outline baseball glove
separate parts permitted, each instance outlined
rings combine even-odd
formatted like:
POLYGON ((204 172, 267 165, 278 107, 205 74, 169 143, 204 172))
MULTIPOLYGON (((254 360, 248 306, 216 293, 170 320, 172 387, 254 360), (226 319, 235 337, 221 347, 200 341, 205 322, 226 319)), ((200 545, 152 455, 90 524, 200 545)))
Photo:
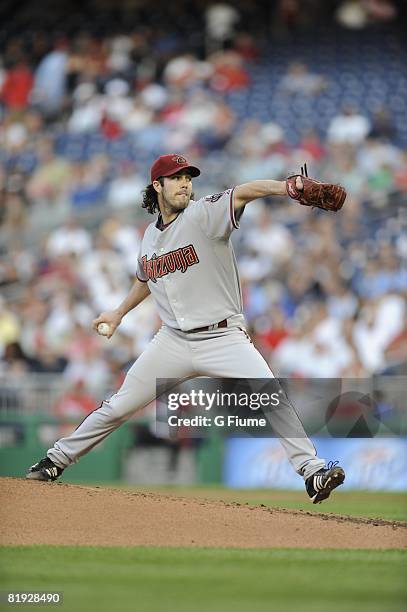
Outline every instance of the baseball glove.
POLYGON ((340 185, 324 183, 308 177, 307 167, 305 163, 301 169, 301 173, 296 175, 289 176, 286 180, 286 187, 288 195, 293 199, 297 200, 301 204, 307 206, 316 207, 328 211, 336 212, 342 208, 346 197, 346 190, 340 185), (296 185, 296 180, 299 176, 302 180, 303 186, 300 190, 296 185))

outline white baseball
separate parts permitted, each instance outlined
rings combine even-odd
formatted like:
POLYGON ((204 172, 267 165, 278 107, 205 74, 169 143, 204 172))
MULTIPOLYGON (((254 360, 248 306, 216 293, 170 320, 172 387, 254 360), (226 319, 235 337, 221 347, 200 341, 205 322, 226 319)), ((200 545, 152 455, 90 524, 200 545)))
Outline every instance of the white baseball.
POLYGON ((100 335, 107 336, 110 332, 110 326, 106 323, 102 323, 104 322, 98 324, 97 330, 100 335))

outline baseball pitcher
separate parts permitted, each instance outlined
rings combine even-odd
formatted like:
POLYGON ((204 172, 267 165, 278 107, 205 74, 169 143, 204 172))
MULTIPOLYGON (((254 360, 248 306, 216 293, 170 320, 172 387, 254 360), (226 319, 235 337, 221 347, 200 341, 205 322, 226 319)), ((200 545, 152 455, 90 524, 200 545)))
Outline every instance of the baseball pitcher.
MULTIPOLYGON (((156 378, 186 379, 197 376, 224 378, 272 378, 273 374, 266 362, 254 346, 246 332, 238 270, 230 237, 233 231, 239 229, 239 220, 246 205, 255 199, 270 196, 289 196, 304 205, 335 211, 341 208, 347 195, 341 186, 321 183, 308 177, 305 165, 298 175, 290 176, 286 181, 257 180, 192 201, 192 179, 200 175, 200 171, 179 154, 167 154, 158 158, 151 167, 151 183, 145 188, 142 206, 159 217, 146 228, 138 259, 137 278, 130 292, 116 310, 102 313, 93 322, 94 330, 111 338, 125 315, 152 293, 163 325, 147 348, 129 370, 121 388, 86 418, 72 434, 57 441, 44 458, 30 468, 25 476, 32 480, 55 481, 69 465, 74 463, 139 410, 156 398, 156 378)), ((276 433, 287 430, 290 423, 303 434, 294 438, 279 437, 294 470, 305 480, 305 488, 313 503, 318 503, 329 497, 331 491, 344 482, 344 469, 319 458, 313 445, 306 435, 294 409, 287 400, 284 408, 269 415, 271 425, 276 433)))

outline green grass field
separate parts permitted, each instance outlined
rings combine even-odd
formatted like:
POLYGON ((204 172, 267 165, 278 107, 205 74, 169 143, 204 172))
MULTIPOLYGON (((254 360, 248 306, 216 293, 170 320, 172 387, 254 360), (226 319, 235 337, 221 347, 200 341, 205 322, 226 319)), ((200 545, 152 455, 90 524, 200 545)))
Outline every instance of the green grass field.
MULTIPOLYGON (((27 547, 4 547, 0 549, 1 567, 0 590, 63 591, 65 603, 55 608, 67 611, 125 612, 129 610, 140 612, 259 612, 323 612, 389 612, 407 609, 407 550, 368 551, 356 550, 288 550, 169 548, 67 547, 31 546, 27 547)), ((148 487, 148 491, 254 504, 261 504, 300 509, 403 520, 407 518, 405 494, 354 492, 336 492, 328 503, 315 506, 309 503, 301 492, 246 490, 198 487, 183 489, 171 487, 148 487)), ((41 609, 53 609, 53 606, 37 606, 41 609)))
POLYGON ((312 612, 339 612, 345 610, 363 612, 390 612, 404 610, 407 598, 407 585, 405 580, 406 554, 400 551, 357 551, 249 550, 206 549, 57 547, 8 547, 2 550, 2 589, 54 591, 63 591, 64 603, 56 609, 79 612, 92 611, 104 612, 133 610, 143 612, 247 612, 267 611, 312 612))
POLYGON ((310 511, 395 520, 407 521, 407 494, 394 492, 350 491, 336 490, 327 502, 321 504, 313 505, 303 491, 272 490, 258 489, 227 489, 223 487, 190 486, 182 488, 174 486, 165 486, 133 487, 111 483, 108 487, 115 487, 189 497, 236 502, 244 504, 257 505, 262 505, 310 511))

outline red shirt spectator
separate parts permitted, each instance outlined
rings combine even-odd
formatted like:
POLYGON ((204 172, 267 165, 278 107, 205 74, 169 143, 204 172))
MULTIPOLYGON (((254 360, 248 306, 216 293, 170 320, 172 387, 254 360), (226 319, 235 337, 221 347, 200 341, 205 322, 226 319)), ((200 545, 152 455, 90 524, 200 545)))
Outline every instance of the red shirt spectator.
POLYGON ((407 150, 403 155, 403 160, 404 162, 399 169, 397 169, 394 175, 394 182, 397 188, 403 192, 407 192, 407 150))
POLYGON ((261 340, 267 349, 274 350, 280 343, 283 340, 289 336, 289 333, 287 329, 272 329, 274 328, 268 330, 264 333, 260 335, 261 340))
POLYGON ((53 408, 54 412, 57 416, 68 418, 84 417, 97 408, 97 404, 95 400, 85 389, 83 381, 78 381, 73 388, 69 390, 61 397, 57 400, 53 408))
POLYGON ((2 98, 5 105, 11 110, 16 110, 16 111, 24 109, 28 106, 30 95, 33 85, 33 75, 31 70, 24 61, 20 61, 7 71, 2 90, 2 98))
POLYGON ((110 117, 105 113, 102 118, 101 125, 100 124, 101 131, 106 139, 111 140, 115 140, 121 137, 123 133, 123 131, 119 123, 115 120, 110 117))
POLYGON ((248 87, 250 80, 248 73, 245 68, 241 57, 236 51, 226 51, 212 56, 212 61, 214 68, 214 74, 210 82, 212 89, 219 92, 228 92, 234 90, 248 87))
POLYGON ((313 159, 317 161, 321 160, 325 153, 325 149, 320 140, 318 136, 314 130, 310 130, 305 132, 299 145, 300 149, 308 153, 313 159))

